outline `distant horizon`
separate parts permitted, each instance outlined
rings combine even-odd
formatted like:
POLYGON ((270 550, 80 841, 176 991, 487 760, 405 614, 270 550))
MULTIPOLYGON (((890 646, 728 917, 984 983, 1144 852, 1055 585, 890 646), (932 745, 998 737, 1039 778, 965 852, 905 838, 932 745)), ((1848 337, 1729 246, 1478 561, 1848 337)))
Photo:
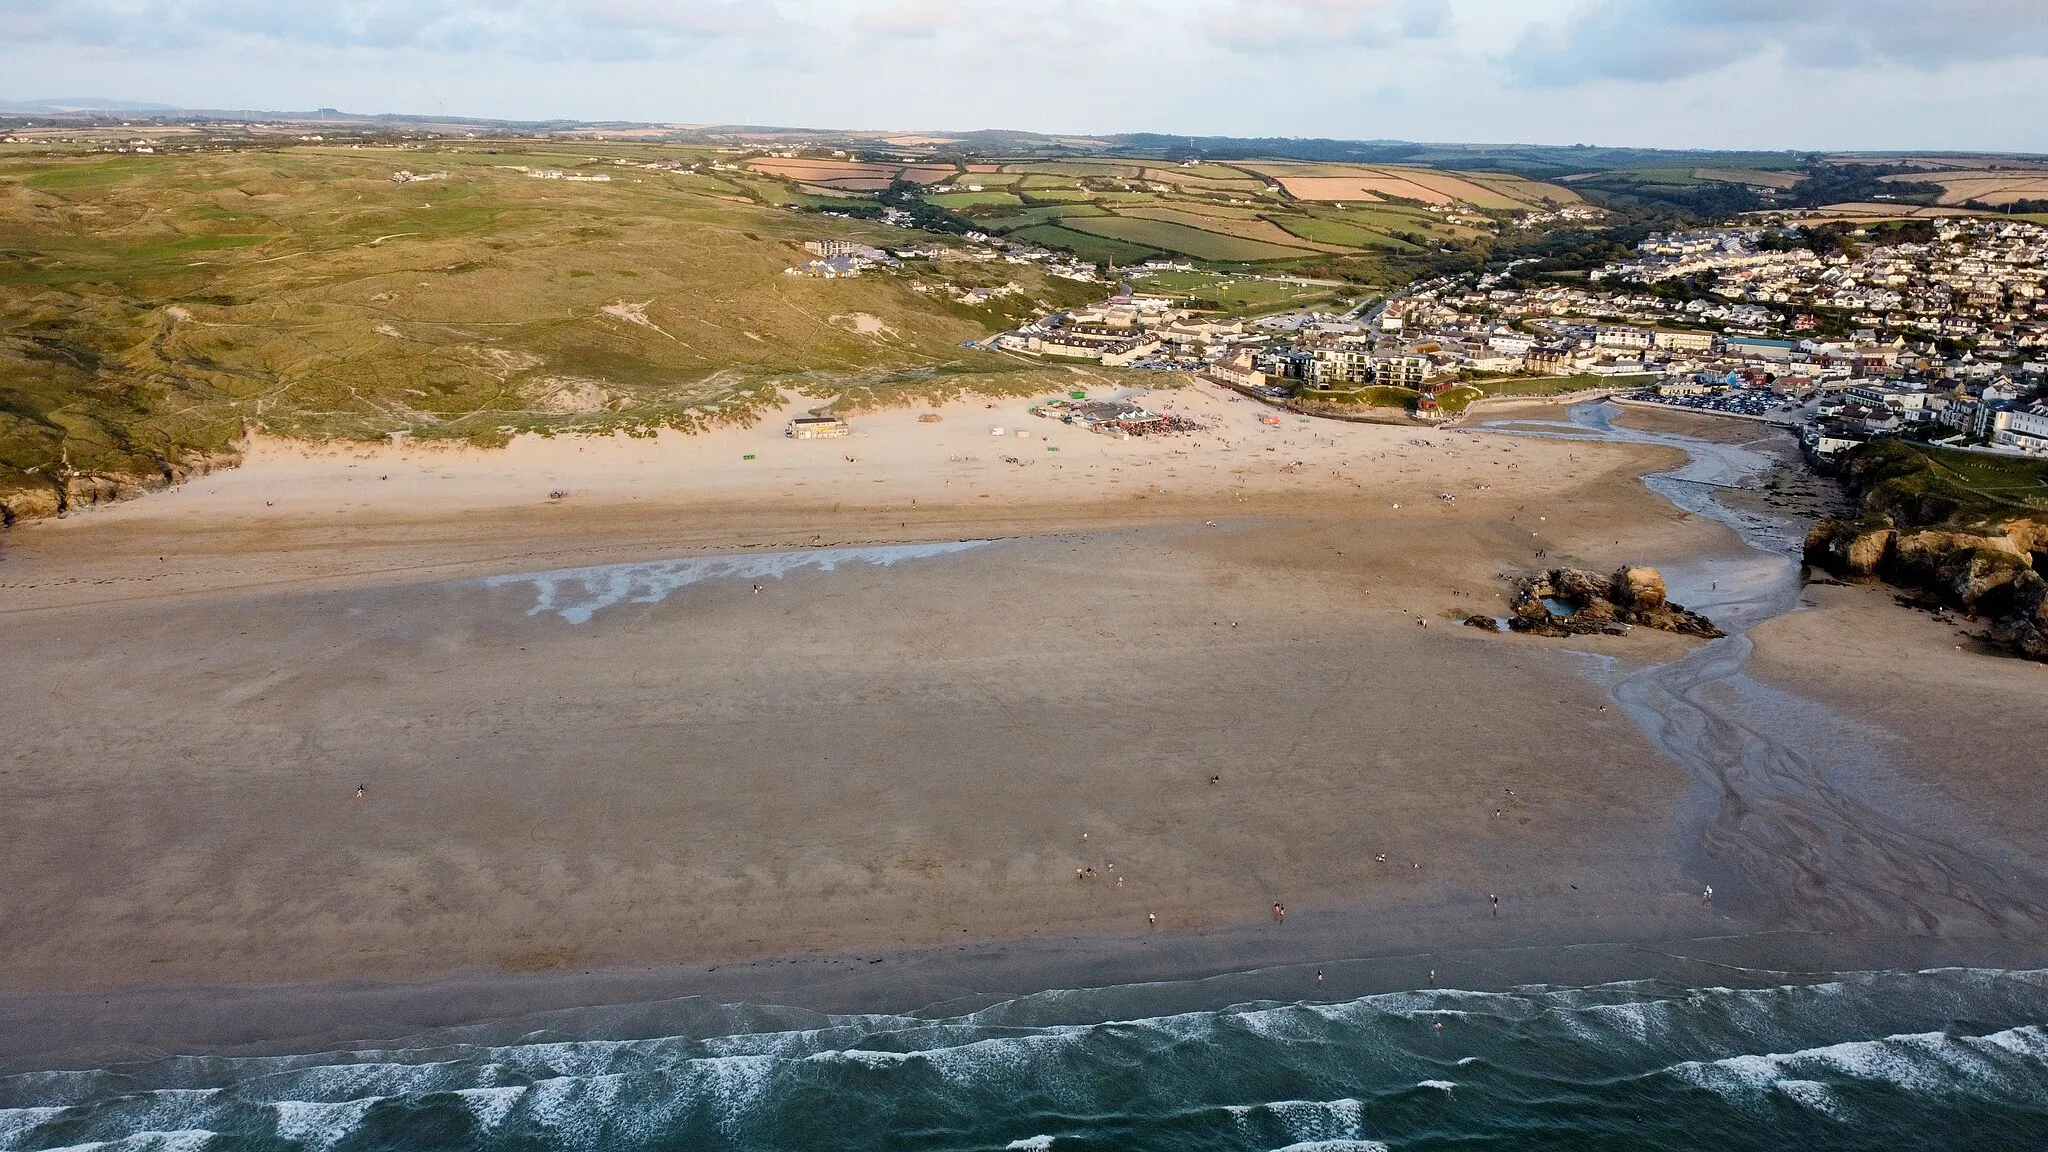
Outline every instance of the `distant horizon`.
POLYGON ((1781 0, 1765 5, 1676 0, 1138 0, 1114 6, 1047 0, 1025 18, 996 0, 464 0, 428 5, 342 0, 323 5, 154 0, 141 15, 126 0, 39 0, 0 11, 0 67, 19 91, 149 93, 147 102, 203 109, 402 107, 488 120, 723 124, 928 123, 933 119, 1025 125, 1044 134, 1151 131, 1253 138, 1525 140, 1548 146, 1617 139, 1666 150, 1784 150, 2048 152, 2048 124, 2015 111, 2048 104, 2048 7, 2035 0, 1781 0))
POLYGON ((145 118, 219 113, 262 119, 291 120, 329 115, 364 121, 393 120, 483 126, 551 125, 596 128, 613 125, 625 128, 665 128, 680 132, 750 131, 868 137, 904 136, 965 137, 1000 133, 1051 139, 1072 138, 1112 142, 1131 137, 1184 138, 1192 142, 1245 141, 1323 142, 1369 146, 1416 146, 1491 149, 1529 148, 1725 154, 1976 156, 2048 159, 2048 151, 1954 147, 1873 148, 1831 147, 1692 146, 1586 141, 1555 143, 1526 140, 1489 140, 1307 135, 1167 132, 1149 128, 1110 132, 1041 130, 999 126, 969 128, 920 126, 855 127, 774 123, 758 120, 720 121, 642 120, 619 118, 585 119, 565 116, 517 118, 400 110, 358 111, 329 104, 302 108, 188 106, 162 102, 102 97, 52 97, 21 99, 0 98, 0 116, 35 116, 128 115, 145 118))

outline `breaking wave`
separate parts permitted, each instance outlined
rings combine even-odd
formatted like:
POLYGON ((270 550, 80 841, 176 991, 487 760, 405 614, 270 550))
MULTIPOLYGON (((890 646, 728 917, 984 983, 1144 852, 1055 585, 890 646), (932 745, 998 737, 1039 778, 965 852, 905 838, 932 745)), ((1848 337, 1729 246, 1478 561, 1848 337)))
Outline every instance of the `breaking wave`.
POLYGON ((516 1043, 467 1043, 457 1033, 319 1054, 275 1057, 179 1057, 112 1069, 29 1073, 0 1079, 0 1150, 127 1149, 841 1149, 1214 1150, 1330 1152, 1475 1146, 1696 1149, 1835 1148, 2040 1148, 2048 1135, 2048 973, 1957 969, 1861 975, 1780 987, 1692 989, 1651 982, 1484 993, 1432 989, 1333 1003, 1252 1003, 1124 1020, 1113 1012, 1138 989, 1043 994, 944 1019, 907 1015, 836 1016, 759 1007, 738 1011, 672 1001, 681 1035, 625 1040, 575 1036, 574 1014, 516 1043), (1084 1008, 1102 1019, 1072 1022, 1084 1008))

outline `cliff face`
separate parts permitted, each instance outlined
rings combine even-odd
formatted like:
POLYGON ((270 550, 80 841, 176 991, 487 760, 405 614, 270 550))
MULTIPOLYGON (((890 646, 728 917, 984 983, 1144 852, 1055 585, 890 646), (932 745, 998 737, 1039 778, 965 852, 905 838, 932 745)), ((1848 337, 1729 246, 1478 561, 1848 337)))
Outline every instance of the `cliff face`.
POLYGON ((1628 626, 1641 626, 1711 639, 1725 634, 1704 617, 1669 601, 1662 575, 1654 568, 1626 567, 1609 576, 1577 569, 1559 568, 1537 576, 1524 585, 1514 605, 1510 625, 1514 631, 1553 636, 1617 632, 1628 626))
POLYGON ((1807 565, 1853 581, 1880 580, 1918 592, 1971 615, 1992 620, 1992 637, 2031 658, 2048 660, 2048 585, 2039 570, 2048 559, 2048 513, 2035 512, 1984 496, 1961 483, 1930 458, 1904 445, 1871 446, 1851 458, 1846 478, 1861 499, 1862 515, 1854 519, 1825 520, 1815 524, 1804 546, 1807 565))
POLYGON ((64 514, 70 511, 130 499, 241 463, 238 454, 210 453, 191 455, 179 461, 159 460, 155 472, 139 474, 76 473, 61 477, 31 477, 12 488, 0 488, 0 528, 10 528, 20 521, 64 514))

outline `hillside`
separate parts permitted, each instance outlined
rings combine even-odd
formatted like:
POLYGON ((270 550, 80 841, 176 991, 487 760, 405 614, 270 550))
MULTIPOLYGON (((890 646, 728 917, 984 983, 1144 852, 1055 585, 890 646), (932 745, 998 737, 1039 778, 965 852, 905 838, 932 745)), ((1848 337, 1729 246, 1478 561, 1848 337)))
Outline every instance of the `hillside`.
POLYGON ((0 158, 0 498, 15 516, 111 497, 225 458, 246 427, 296 437, 381 438, 395 432, 493 442, 520 431, 642 429, 745 418, 789 389, 826 399, 850 391, 871 400, 975 386, 1035 390, 1034 365, 959 347, 1031 310, 1098 297, 1102 289, 1006 264, 914 261, 903 274, 831 281, 783 274, 810 259, 801 241, 829 235, 905 245, 916 233, 790 211, 783 190, 737 173, 659 171, 649 164, 707 161, 704 149, 614 147, 598 151, 509 146, 431 151, 335 148, 0 158), (970 286, 1013 281, 1025 290, 976 309, 912 290, 920 282, 970 286), (603 172, 608 183, 533 178, 521 167, 603 172), (395 184, 400 169, 447 174, 445 179, 395 184))

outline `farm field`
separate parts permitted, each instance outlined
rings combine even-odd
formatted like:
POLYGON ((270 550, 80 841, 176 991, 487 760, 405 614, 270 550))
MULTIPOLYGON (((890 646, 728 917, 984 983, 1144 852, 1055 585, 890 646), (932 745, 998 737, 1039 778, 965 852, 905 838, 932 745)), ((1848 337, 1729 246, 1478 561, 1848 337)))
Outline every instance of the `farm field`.
POLYGON ((1382 248, 1400 251, 1416 251, 1418 247, 1408 242, 1346 221, 1305 215, 1296 217, 1279 217, 1275 223, 1290 233, 1306 240, 1329 245, 1339 245, 1359 249, 1382 248))
POLYGON ((1295 283, 1282 280, 1208 272, 1159 271, 1138 273, 1133 276, 1134 289, 1144 293, 1180 297, 1204 308, 1212 307, 1231 315, 1252 316, 1291 309, 1326 305, 1340 299, 1340 292, 1327 286, 1295 283))
POLYGON ((878 191, 888 188, 897 178, 923 184, 941 183, 953 178, 959 170, 952 166, 882 164, 825 159, 767 157, 749 161, 747 167, 753 171, 809 184, 855 191, 878 191))
POLYGON ((1016 203, 991 189, 979 201, 957 192, 925 197, 983 228, 1073 253, 1085 259, 1123 262, 1149 254, 1170 254, 1213 263, 1271 263, 1345 259, 1358 262, 1355 274, 1374 281, 1385 277, 1372 262, 1418 256, 1438 244, 1486 243, 1498 229, 1497 218, 1482 216, 1579 201, 1565 188, 1499 173, 1458 173, 1406 166, 1288 163, 1206 163, 1182 167, 1106 159, 1003 163, 1001 177, 1012 180, 1016 203))
POLYGON ((1254 164, 1245 167, 1278 182, 1293 199, 1322 202, 1371 201, 1391 198, 1416 201, 1442 207, 1462 202, 1481 209, 1510 210, 1579 202, 1576 194, 1563 187, 1494 174, 1481 177, 1416 168, 1313 164, 1254 164))
POLYGON ((1305 248, 1289 247, 1196 228, 1174 222, 1129 216, 1074 217, 1063 221, 1062 227, 1165 251, 1184 253, 1202 260, 1225 262, 1248 262, 1286 259, 1314 254, 1305 248))
POLYGON ((1749 169, 1694 168, 1690 174, 1695 180, 1737 183, 1754 186, 1788 190, 1801 183, 1802 173, 1795 171, 1781 171, 1749 169))
MULTIPOLYGON (((1062 223, 1023 228, 1010 233, 1011 238, 1074 253, 1082 259, 1102 263, 1131 264, 1165 255, 1160 249, 1103 236, 1099 236, 1067 226, 1062 223)), ((1080 218, 1062 218, 1076 224, 1082 223, 1080 218)))
POLYGON ((985 190, 980 192, 962 192, 937 194, 926 197, 929 202, 950 209, 967 209, 991 207, 1008 208, 1021 208, 1025 204, 1022 199, 1010 192, 985 190))
POLYGON ((2006 171, 1958 171, 1921 173, 1883 178, 1887 183, 1910 182, 1940 184, 1944 190, 1937 203, 1944 206, 1957 206, 1973 201, 1997 207, 2024 201, 2048 200, 2048 172, 2006 171))
POLYGON ((1378 258, 1419 254, 1415 236, 1429 236, 1458 244, 1486 240, 1495 227, 1476 212, 1503 213, 1577 201, 1576 195, 1563 187, 1496 172, 1462 173, 1405 165, 1208 162, 1184 165, 1110 158, 961 164, 888 164, 865 159, 766 157, 746 161, 752 198, 804 208, 859 209, 858 195, 881 191, 899 179, 952 186, 926 195, 927 202, 980 228, 1026 239, 1097 262, 1169 254, 1220 263, 1302 261, 1325 257, 1378 258))
POLYGON ((1155 220, 1221 235, 1262 242, 1290 248, 1308 248, 1321 251, 1344 252, 1359 246, 1306 240, 1271 220, 1258 217, 1220 216, 1185 211, 1176 207, 1146 205, 1127 208, 1117 214, 1123 218, 1155 220))

